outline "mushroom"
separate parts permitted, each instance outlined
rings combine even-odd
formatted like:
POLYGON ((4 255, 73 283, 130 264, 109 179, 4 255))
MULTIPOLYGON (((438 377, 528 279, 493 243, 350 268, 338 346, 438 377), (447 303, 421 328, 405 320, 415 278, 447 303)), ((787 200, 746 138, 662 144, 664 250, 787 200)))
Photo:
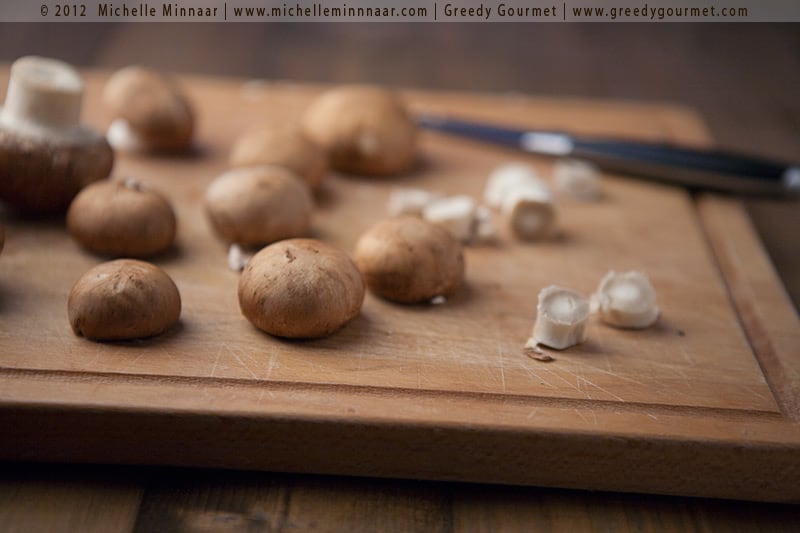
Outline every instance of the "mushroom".
POLYGON ((505 216, 512 231, 517 238, 528 241, 543 238, 551 234, 553 229, 556 213, 552 195, 549 189, 534 185, 525 185, 511 190, 505 197, 500 210, 505 216))
POLYGON ((426 220, 434 223, 444 228, 460 241, 465 243, 470 241, 475 234, 477 205, 471 197, 466 195, 458 195, 435 199, 422 209, 422 217, 426 220))
POLYGON ((423 189, 411 188, 399 188, 392 191, 390 194, 387 207, 388 214, 392 216, 409 215, 422 216, 425 207, 437 199, 441 198, 441 195, 423 189))
POLYGON ((656 322, 660 312, 656 302, 655 290, 647 277, 643 273, 636 271, 631 271, 620 273, 611 270, 601 281, 595 294, 594 299, 602 321, 615 327, 637 329, 647 328, 656 322))
POLYGON ((187 149, 191 143, 194 129, 194 112, 189 102, 178 86, 170 79, 154 71, 139 66, 132 66, 116 71, 107 82, 104 88, 102 97, 105 104, 116 120, 111 125, 108 132, 109 140, 115 147, 122 149, 133 149, 140 148, 157 151, 181 151, 187 149))
POLYGON ((487 243, 494 240, 496 236, 496 232, 491 213, 488 207, 481 205, 477 205, 471 197, 464 195, 457 195, 436 199, 425 206, 422 212, 422 218, 446 229, 462 243, 469 244, 487 243))
POLYGON ((526 163, 517 161, 513 161, 501 165, 495 168, 488 177, 484 193, 484 200, 488 206, 500 209, 505 199, 512 191, 522 188, 535 187, 547 189, 547 185, 541 178, 533 167, 526 163))
POLYGON ((72 237, 85 248, 93 252, 115 256, 144 257, 156 254, 169 248, 174 241, 176 229, 175 215, 171 206, 164 196, 157 192, 146 188, 135 180, 129 179, 122 181, 106 180, 92 184, 80 192, 73 201, 67 213, 67 226, 72 237))
POLYGON ((173 280, 162 270, 156 266, 139 260, 119 259, 98 265, 86 272, 73 286, 68 299, 68 316, 73 331, 76 335, 97 341, 120 340, 149 337, 162 333, 174 325, 179 319, 181 308, 180 294, 173 280))
POLYGON ((556 162, 553 169, 553 178, 558 189, 562 192, 568 195, 581 200, 595 200, 599 198, 601 194, 600 180, 601 181, 599 169, 591 162, 575 159, 563 159, 556 162))
POLYGON ((260 251, 249 261, 240 278, 238 289, 238 296, 242 314, 258 328, 274 336, 293 338, 315 338, 325 336, 337 330, 359 314, 364 299, 365 289, 361 274, 346 253, 331 245, 312 239, 289 239, 269 245, 260 251))
POLYGON ((14 208, 26 211, 42 212, 63 210, 84 186, 108 176, 113 165, 113 152, 103 136, 79 123, 84 85, 81 77, 70 65, 56 60, 32 56, 16 60, 11 68, 5 104, 0 113, 0 198, 14 208))
POLYGON ((354 261, 364 275, 368 286, 372 292, 388 300, 401 303, 415 303, 429 301, 438 296, 446 296, 454 292, 464 280, 465 265, 462 248, 457 239, 442 227, 414 216, 402 216, 382 221, 363 234, 357 242, 354 254, 354 261))
POLYGON ((4 227, 1 224, 0 227, 0 251, 1 253, 4 247, 5 237, 4 227))
POLYGON ((275 165, 287 168, 303 178, 312 188, 317 186, 327 171, 327 161, 325 153, 317 144, 311 141, 297 126, 277 125, 259 127, 243 134, 234 144, 230 158, 230 166, 235 167, 270 165, 275 165))
POLYGON ((307 110, 301 123, 306 134, 327 152, 332 167, 343 172, 376 176, 397 174, 410 168, 415 161, 416 139, 416 127, 402 101, 392 92, 386 89, 370 86, 344 86, 327 91, 318 97, 307 110))
POLYGON ((529 346, 543 345, 556 349, 562 350, 585 341, 587 337, 586 326, 590 311, 590 304, 588 299, 572 290, 552 285, 542 289, 538 295, 537 316, 529 346))
POLYGON ((303 236, 309 229, 313 201, 309 188, 302 180, 289 170, 274 165, 233 169, 216 178, 208 187, 205 197, 206 212, 216 232, 228 242, 248 246, 264 245, 282 239, 303 236))

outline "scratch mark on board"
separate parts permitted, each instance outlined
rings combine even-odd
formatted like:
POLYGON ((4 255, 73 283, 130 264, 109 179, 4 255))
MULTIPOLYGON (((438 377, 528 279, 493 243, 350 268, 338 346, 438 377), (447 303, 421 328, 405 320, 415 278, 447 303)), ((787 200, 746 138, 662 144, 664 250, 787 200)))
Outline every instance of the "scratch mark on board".
POLYGON ((258 379, 257 375, 253 372, 249 366, 243 362, 243 361, 233 350, 229 350, 230 353, 240 364, 254 379, 258 379))
POLYGON ((576 414, 584 423, 589 424, 596 426, 597 424, 597 420, 596 415, 592 409, 586 411, 591 414, 591 418, 587 418, 586 413, 579 408, 575 408, 574 411, 576 414))
POLYGON ((582 376, 578 378, 585 383, 589 385, 594 387, 610 396, 616 400, 621 402, 625 402, 626 400, 610 391, 602 387, 582 376))
POLYGON ((223 346, 220 346, 217 352, 209 377, 213 378, 214 376, 215 378, 215 373, 220 359, 223 348, 223 346))
POLYGON ((499 367, 502 387, 502 391, 505 392, 507 391, 505 371, 504 365, 505 366, 503 357, 502 348, 499 342, 497 344, 497 351, 499 358, 499 367))
MULTIPOLYGON (((557 378, 564 382, 565 383, 572 389, 578 392, 582 392, 581 389, 574 384, 567 380, 562 376, 558 373, 548 368, 544 368, 542 369, 548 372, 549 372, 557 378)), ((569 373, 573 376, 575 374, 569 373)))
POLYGON ((643 382, 630 377, 625 375, 595 367, 591 367, 592 369, 619 379, 640 385, 645 386, 649 386, 643 382))
POLYGON ((537 373, 528 367, 527 366, 523 366, 524 371, 530 376, 531 376, 538 380, 542 384, 544 384, 553 389, 558 389, 554 385, 545 379, 537 373))
POLYGON ((276 359, 276 355, 275 351, 271 351, 265 376, 264 375, 264 379, 269 379, 271 375, 273 370, 277 365, 276 359))

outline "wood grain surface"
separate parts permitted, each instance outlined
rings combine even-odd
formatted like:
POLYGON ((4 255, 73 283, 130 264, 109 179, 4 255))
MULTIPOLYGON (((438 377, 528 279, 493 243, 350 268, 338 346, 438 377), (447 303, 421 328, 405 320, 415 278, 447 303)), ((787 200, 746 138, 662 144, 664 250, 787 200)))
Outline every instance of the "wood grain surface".
MULTIPOLYGON (((772 500, 797 500, 799 432, 796 405, 797 318, 790 306, 757 310, 754 320, 740 314, 764 292, 777 302, 782 292, 740 210, 714 199, 698 213, 691 198, 679 190, 607 175, 602 203, 562 202, 559 239, 523 246, 504 233, 497 245, 467 250, 468 284, 443 306, 399 307, 368 296, 362 317, 328 339, 300 343, 280 341, 257 332, 239 315, 235 297, 237 275, 226 269, 224 245, 212 236, 200 206, 204 187, 223 169, 234 136, 258 120, 293 121, 320 88, 278 83, 251 83, 187 77, 183 82, 202 113, 197 155, 174 160, 121 156, 114 173, 134 176, 166 193, 176 205, 180 225, 177 250, 156 260, 173 276, 184 298, 181 326, 161 338, 133 343, 95 344, 72 336, 66 318, 66 295, 77 276, 99 260, 70 242, 59 222, 7 219, 7 247, 2 256, 3 321, 0 325, 2 423, 17 430, 0 441, 4 458, 151 463, 470 480, 772 500), (535 317, 535 295, 541 287, 554 282, 590 293, 607 269, 644 269, 656 285, 663 313, 657 328, 631 333, 591 323, 590 341, 544 365, 521 352, 535 317)), ((319 195, 313 234, 350 250, 359 234, 383 216, 388 193, 397 186, 423 186, 440 192, 479 195, 489 170, 516 154, 425 133, 420 164, 411 174, 386 182, 331 174, 319 195)), ((414 108, 542 127, 660 140, 706 143, 705 131, 693 115, 667 107, 590 103, 578 101, 409 92, 405 95, 414 108)), ((93 75, 87 95, 86 120, 100 127, 109 121, 93 103, 104 77, 93 75)), ((546 175, 550 161, 529 159, 546 175)))
POLYGON ((793 532, 800 517, 799 506, 633 494, 609 493, 495 485, 375 479, 214 470, 72 465, 39 465, 21 463, 3 466, 0 482, 0 531, 42 533, 61 531, 116 533, 187 532, 284 532, 307 531, 330 532, 483 532, 506 531, 727 532, 733 531, 775 533, 793 532))

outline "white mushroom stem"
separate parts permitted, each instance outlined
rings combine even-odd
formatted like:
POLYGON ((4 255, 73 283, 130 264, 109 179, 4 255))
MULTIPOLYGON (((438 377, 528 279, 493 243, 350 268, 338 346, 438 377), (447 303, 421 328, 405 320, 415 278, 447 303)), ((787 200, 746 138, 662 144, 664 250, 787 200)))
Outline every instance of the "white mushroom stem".
POLYGON ((536 344, 541 344, 556 349, 564 349, 587 340, 586 323, 590 313, 589 301, 583 296, 571 290, 555 286, 548 286, 540 291, 538 296, 537 317, 532 336, 536 344))
POLYGON ((494 208, 500 208, 511 191, 517 189, 537 186, 546 189, 547 187, 534 169, 530 165, 519 162, 512 162, 497 167, 489 176, 484 193, 484 199, 487 205, 494 208))
POLYGON ((400 188, 392 191, 389 198, 388 207, 389 214, 393 216, 406 215, 422 216, 423 209, 429 204, 435 200, 440 199, 439 195, 423 189, 407 188, 400 188))
POLYGON ((585 161, 573 159, 564 159, 556 162, 553 172, 554 181, 559 190, 573 197, 584 200, 593 200, 599 197, 600 193, 600 174, 597 168, 592 164, 585 161))
POLYGON ((135 152, 146 151, 147 145, 145 142, 130 126, 126 120, 118 118, 112 121, 106 133, 107 140, 112 147, 120 151, 135 152))
POLYGON ((621 273, 611 271, 602 280, 595 295, 595 299, 601 320, 613 326, 624 328, 646 328, 653 324, 659 316, 659 309, 656 303, 655 291, 646 276, 640 272, 632 271, 621 273))
POLYGON ((494 240, 496 237, 496 229, 492 219, 492 213, 488 207, 481 205, 476 208, 473 224, 473 239, 479 242, 486 242, 494 240))
POLYGON ((28 56, 15 61, 11 68, 7 94, 1 117, 4 125, 31 125, 54 129, 70 129, 78 126, 79 122, 83 92, 83 83, 78 73, 69 65, 61 61, 33 56, 28 56))
POLYGON ((475 201, 471 197, 464 195, 459 195, 436 200, 423 207, 423 218, 448 230, 454 237, 463 242, 471 240, 473 236, 474 222, 476 211, 475 201))
POLYGON ((544 187, 537 185, 529 185, 511 190, 504 199, 501 210, 508 220, 514 234, 519 238, 525 240, 533 240, 546 236, 551 230, 555 217, 555 209, 551 193, 544 187))
POLYGON ((238 272, 242 272, 253 255, 245 253, 239 245, 235 244, 231 244, 229 248, 228 257, 228 265, 231 270, 238 272))
POLYGON ((142 191, 143 187, 140 181, 132 177, 126 177, 123 182, 123 186, 128 189, 136 191, 142 191))

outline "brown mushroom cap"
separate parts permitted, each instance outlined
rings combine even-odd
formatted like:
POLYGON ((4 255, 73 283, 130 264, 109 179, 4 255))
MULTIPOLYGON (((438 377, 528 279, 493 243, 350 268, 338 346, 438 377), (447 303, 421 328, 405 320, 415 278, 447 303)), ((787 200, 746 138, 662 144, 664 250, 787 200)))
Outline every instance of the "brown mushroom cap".
POLYGON ((180 294, 172 279, 157 266, 138 260, 120 259, 98 265, 86 272, 74 285, 68 298, 68 314, 72 330, 76 335, 99 341, 133 339, 157 335, 172 327, 179 319, 181 308, 180 294))
POLYGON ((325 336, 335 331, 358 315, 364 299, 365 290, 361 274, 346 253, 328 244, 312 239, 291 239, 272 244, 259 252, 249 261, 240 278, 238 292, 240 307, 244 316, 258 328, 272 335, 291 338, 313 338, 325 336))
POLYGON ((445 229, 417 217, 403 216, 382 221, 363 234, 357 243, 354 254, 354 261, 365 277, 366 282, 371 291, 388 300, 401 303, 415 303, 428 301, 437 296, 448 296, 463 282, 465 270, 465 263, 461 244, 445 229))
POLYGON ((66 208, 75 196, 85 185, 108 177, 113 165, 113 152, 105 139, 99 135, 81 142, 69 140, 47 139, 20 136, 11 131, 0 129, 0 198, 11 206, 24 211, 60 211, 66 208))
POLYGON ((230 170, 214 180, 207 189, 205 199, 206 212, 217 233, 228 242, 249 246, 266 244, 283 239, 303 236, 309 229, 313 200, 308 186, 298 177, 287 169, 273 166, 262 166, 230 170))
POLYGON ((303 178, 312 188, 317 186, 327 171, 327 161, 325 153, 319 146, 312 141, 295 126, 276 125, 258 127, 247 132, 237 139, 233 147, 230 159, 230 166, 235 167, 270 165, 275 165, 287 168, 303 178))
POLYGON ((142 67, 133 66, 120 69, 112 75, 104 87, 102 98, 105 104, 114 116, 125 120, 130 128, 147 146, 159 150, 181 150, 187 148, 191 143, 194 127, 194 112, 189 102, 176 84, 168 78, 154 71, 142 67))
POLYGON ((176 230, 176 219, 171 205, 161 194, 143 187, 137 183, 108 180, 92 184, 81 191, 73 201, 67 213, 67 224, 70 234, 84 247, 92 252, 117 256, 146 257, 166 250, 174 242, 176 230))
POLYGON ((304 115, 302 123, 305 133, 328 153, 332 167, 341 171, 374 176, 396 174, 410 168, 415 161, 416 139, 416 127, 400 99, 392 92, 383 88, 368 86, 346 86, 327 91, 318 97, 310 106, 304 115))

